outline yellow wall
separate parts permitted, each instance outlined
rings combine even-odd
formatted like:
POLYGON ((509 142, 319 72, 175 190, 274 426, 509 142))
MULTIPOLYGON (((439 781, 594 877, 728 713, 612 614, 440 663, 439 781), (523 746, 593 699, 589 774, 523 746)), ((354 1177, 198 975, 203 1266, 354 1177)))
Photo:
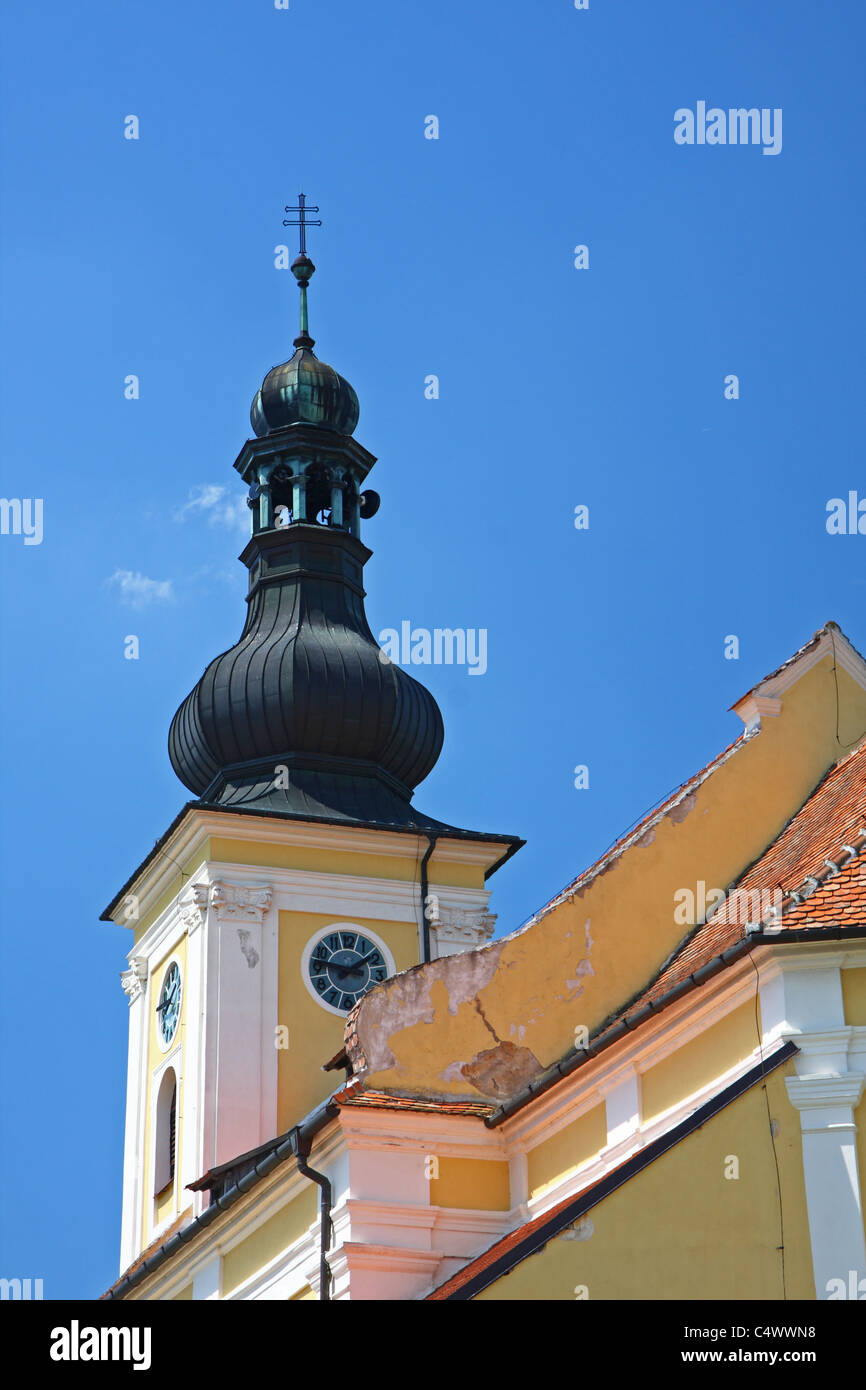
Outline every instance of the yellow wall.
POLYGON ((318 1187, 310 1182, 299 1194, 225 1255, 223 1259, 222 1282, 223 1294, 228 1294, 303 1236, 316 1219, 318 1208, 318 1187))
MULTIPOLYGON (((404 856, 378 855, 290 844, 261 843, 212 837, 208 858, 215 861, 267 866, 413 882, 419 879, 419 857, 415 853, 404 856)), ((430 881, 449 886, 484 888, 483 868, 477 865, 447 862, 447 847, 444 853, 435 853, 429 862, 428 875, 430 881)))
MULTIPOLYGON (((173 1188, 154 1201, 153 1183, 154 1179, 151 1157, 151 1135, 154 1102, 153 1073, 165 1062, 166 1058, 180 1044, 182 1059, 185 1054, 185 1038, 188 984, 187 975, 187 938, 185 934, 156 964, 152 972, 149 1007, 150 1011, 147 1041, 147 1087, 143 1150, 144 1176, 142 1226, 142 1246, 149 1244, 153 1229, 172 1214, 174 1203, 173 1188), (161 1051, 158 1040, 158 1026, 156 1009, 166 968, 172 959, 178 960, 181 972, 182 990, 180 1017, 175 1037, 167 1054, 161 1051)), ((176 1171, 174 1189, 179 1184, 182 1163, 184 1097, 183 1077, 179 1077, 176 1111, 176 1171)))
POLYGON ((850 1026, 866 1026, 866 967, 845 969, 841 973, 844 1014, 845 1022, 850 1026))
MULTIPOLYGON (((288 1047, 278 1050, 278 1132, 285 1131, 331 1094, 344 1074, 322 1071, 322 1064, 342 1049, 346 1019, 326 1011, 313 998, 302 979, 301 958, 306 944, 314 934, 325 932, 339 916, 282 910, 279 914, 279 955, 278 1020, 288 1031, 288 1047)), ((418 928, 416 923, 402 923, 352 916, 350 921, 372 932, 385 941, 393 955, 397 971, 408 969, 418 961, 418 928)))
MULTIPOLYGON (((716 1299, 777 1300, 783 1297, 775 1162, 764 1093, 761 1085, 755 1087, 586 1213, 595 1230, 586 1240, 565 1240, 558 1236, 478 1296, 482 1300, 574 1301, 576 1285, 587 1285, 589 1300, 716 1299), (730 1154, 739 1157, 739 1179, 725 1179, 724 1170, 730 1154)), ((775 1141, 780 1174, 784 1221, 786 1290, 788 1299, 815 1299, 806 1209, 799 1118, 786 1097, 784 1077, 795 1073, 791 1062, 768 1077, 769 1108, 780 1129, 775 1141)))
POLYGON ((178 1293, 174 1297, 172 1301, 187 1301, 193 1299, 193 1284, 191 1283, 186 1286, 178 1293))
POLYGON ((601 1103, 531 1150, 528 1155, 528 1179, 530 1196, 534 1197, 569 1172, 579 1167, 597 1154, 607 1143, 606 1107, 601 1103))
POLYGON ((650 1120, 711 1083, 741 1060, 749 1056, 760 1040, 754 1001, 748 1000, 688 1043, 644 1073, 641 1078, 641 1115, 643 1121, 650 1120))
MULTIPOLYGON (((687 928, 675 920, 675 893, 687 886, 695 893, 699 881, 726 890, 778 835, 840 753, 836 737, 837 705, 832 659, 828 654, 784 693, 781 716, 765 718, 759 733, 739 746, 675 812, 665 815, 641 843, 630 848, 570 901, 564 901, 533 927, 475 953, 477 976, 489 961, 487 976, 474 998, 455 1009, 452 995, 467 963, 458 956, 426 965, 426 1003, 436 1003, 432 1026, 426 1008, 414 1022, 407 1016, 398 981, 385 986, 361 1006, 358 1023, 359 1043, 366 1056, 381 1058, 365 1078, 370 1086, 443 1094, 479 1094, 479 1088, 461 1074, 460 1066, 505 1043, 515 1044, 515 1023, 520 1023, 519 1058, 526 1073, 513 1084, 516 1091, 538 1066, 548 1066, 571 1050, 577 1024, 592 1031, 649 982, 685 937, 687 928), (391 1048, 376 1047, 377 1037, 391 1048)), ((839 736, 846 745, 866 731, 866 693, 839 667, 839 736)))
POLYGON ((501 1161, 465 1159, 443 1156, 438 1159, 439 1176, 430 1180, 430 1205, 452 1208, 506 1211, 510 1209, 510 1183, 508 1162, 501 1161))

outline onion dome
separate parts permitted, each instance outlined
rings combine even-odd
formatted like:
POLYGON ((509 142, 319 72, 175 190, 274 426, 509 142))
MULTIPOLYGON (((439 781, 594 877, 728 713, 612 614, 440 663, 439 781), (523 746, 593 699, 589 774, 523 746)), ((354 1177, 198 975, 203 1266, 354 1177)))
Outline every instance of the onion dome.
POLYGON ((340 531, 300 524, 257 534, 244 554, 254 575, 246 624, 237 645, 213 660, 172 720, 168 753, 178 777, 202 800, 293 813, 407 824, 412 818, 409 802, 415 786, 432 771, 444 741, 442 718, 434 697, 417 680, 386 658, 373 637, 364 614, 360 569, 370 553, 360 541, 340 531))
POLYGON ((253 401, 250 414, 252 428, 258 437, 298 424, 319 425, 340 434, 351 435, 358 424, 360 406, 354 388, 332 367, 318 359, 312 350, 314 343, 308 332, 306 290, 315 267, 306 254, 297 256, 291 267, 301 290, 301 332, 294 342, 296 351, 288 361, 272 368, 267 374, 253 401))

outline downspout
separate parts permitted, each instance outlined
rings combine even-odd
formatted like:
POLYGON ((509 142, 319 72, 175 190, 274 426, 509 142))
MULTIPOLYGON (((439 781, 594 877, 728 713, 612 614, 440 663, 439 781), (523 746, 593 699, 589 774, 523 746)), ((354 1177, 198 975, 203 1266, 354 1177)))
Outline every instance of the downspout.
POLYGON ((307 1162, 312 1147, 312 1135, 306 1135, 299 1127, 292 1131, 290 1138, 292 1150, 296 1158, 298 1170, 302 1175, 317 1184, 320 1189, 320 1251, 319 1272, 320 1284, 319 1301, 330 1301, 331 1272, 327 1259, 327 1252, 330 1247, 332 1234, 331 1214, 332 1196, 331 1183, 327 1176, 310 1167, 307 1162))
POLYGON ((430 935, 429 920, 427 915, 428 881, 428 863, 434 851, 439 835, 435 832, 430 832, 428 836, 428 847, 421 862, 420 871, 420 886, 422 919, 421 942, 422 949, 421 954, 422 963, 429 962, 431 958, 430 951, 430 935))

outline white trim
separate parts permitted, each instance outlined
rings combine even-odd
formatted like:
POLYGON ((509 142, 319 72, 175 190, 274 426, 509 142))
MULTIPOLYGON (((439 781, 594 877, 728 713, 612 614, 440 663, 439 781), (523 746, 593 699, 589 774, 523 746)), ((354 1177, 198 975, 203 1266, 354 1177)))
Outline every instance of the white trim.
POLYGON ((219 1300, 222 1295, 222 1260, 218 1255, 200 1268, 193 1278, 193 1301, 204 1301, 219 1300))
MULTIPOLYGON (((267 817, 208 812, 195 809, 189 811, 152 861, 135 873, 126 891, 137 895, 139 906, 139 919, 147 916, 153 903, 168 892, 179 876, 177 865, 188 861, 208 838, 229 839, 259 844, 272 844, 368 855, 408 858, 416 857, 428 847, 428 836, 423 833, 402 833, 308 822, 275 820, 267 817)), ((437 858, 442 862, 476 865, 485 869, 491 868, 510 848, 507 840, 486 841, 450 838, 446 835, 439 839, 430 863, 432 869, 437 858)), ((115 909, 113 919, 118 925, 135 926, 123 917, 122 901, 115 909)), ((178 887, 178 894, 189 888, 189 881, 178 887)))
POLYGON ((144 1194, 147 1233, 144 1244, 150 1244, 176 1220, 179 1214, 180 1178, 182 1163, 177 1161, 177 1151, 172 1186, 172 1201, 168 1213, 161 1221, 157 1221, 157 1194, 153 1189, 156 1171, 156 1147, 158 1134, 157 1113, 157 1102, 163 1077, 170 1068, 174 1071, 176 1082, 176 1142, 183 1143, 182 1127, 180 1121, 182 1110, 183 1061, 181 1044, 176 1033, 174 1048, 151 1073, 149 1105, 150 1110, 148 1179, 144 1194))

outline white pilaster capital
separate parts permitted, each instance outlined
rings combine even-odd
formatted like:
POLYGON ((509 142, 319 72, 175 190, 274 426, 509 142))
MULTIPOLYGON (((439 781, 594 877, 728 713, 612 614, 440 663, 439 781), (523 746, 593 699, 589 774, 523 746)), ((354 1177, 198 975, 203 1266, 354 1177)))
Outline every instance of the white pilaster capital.
POLYGON ((220 880, 212 883, 210 890, 210 905, 215 911, 218 922, 228 921, 233 922, 238 921, 260 925, 271 904, 273 893, 271 885, 250 886, 245 884, 234 884, 220 880))
POLYGON ((438 902, 430 919, 430 930, 436 946, 436 956, 440 957, 474 949, 489 941, 494 932, 497 915, 489 912, 483 908, 453 907, 438 902))
POLYGON ((130 1006, 137 1000, 142 993, 147 979, 148 971, 147 962, 144 957, 131 957, 129 961, 129 969, 121 973, 120 977, 122 986, 129 999, 130 1006))
POLYGON ((208 906, 208 885, 204 883, 198 883, 193 885, 188 894, 181 899, 180 906, 181 915, 190 935, 202 924, 208 906))

